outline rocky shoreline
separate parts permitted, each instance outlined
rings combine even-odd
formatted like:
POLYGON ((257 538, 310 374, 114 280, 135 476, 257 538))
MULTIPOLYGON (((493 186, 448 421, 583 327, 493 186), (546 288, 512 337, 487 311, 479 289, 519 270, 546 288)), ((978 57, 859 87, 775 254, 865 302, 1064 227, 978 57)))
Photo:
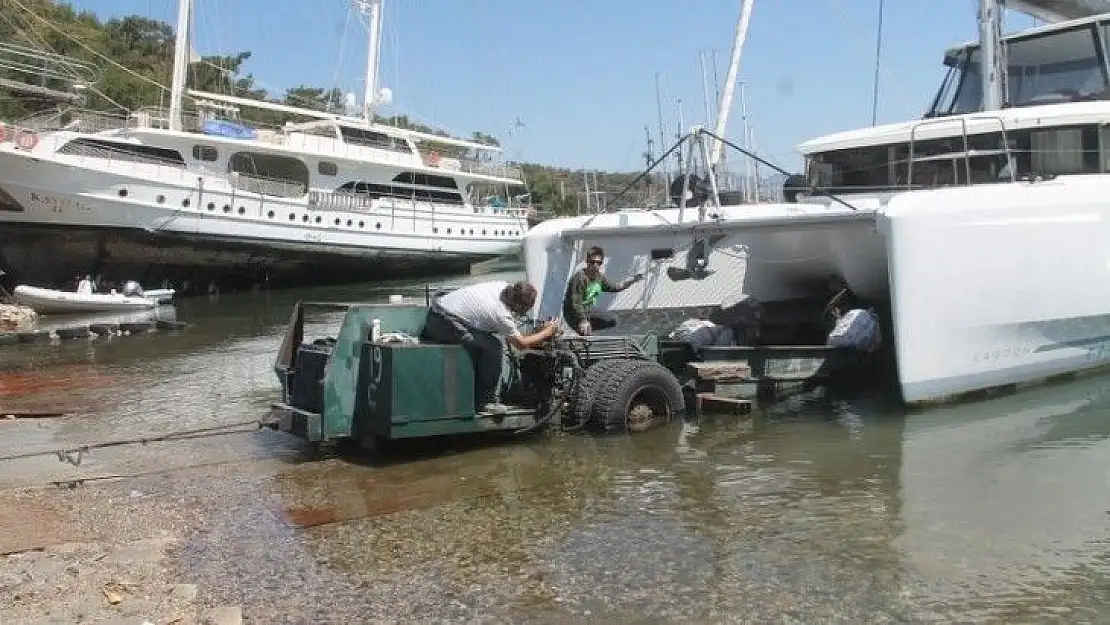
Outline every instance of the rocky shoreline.
POLYGON ((67 543, 6 555, 0 570, 0 594, 6 607, 5 621, 37 624, 104 622, 121 624, 238 625, 243 621, 240 607, 228 606, 205 608, 199 600, 197 584, 173 583, 162 564, 173 541, 169 536, 116 544, 101 542, 67 543))
POLYGON ((239 625, 244 619, 239 606, 211 605, 206 601, 199 584, 177 578, 170 563, 171 554, 181 543, 181 532, 175 528, 166 528, 165 520, 152 518, 150 502, 131 506, 127 514, 113 515, 109 509, 86 506, 75 518, 58 501, 66 499, 97 500, 116 509, 117 497, 103 489, 91 489, 81 494, 35 489, 0 495, 0 525, 12 530, 0 544, 0 622, 32 625, 95 623, 127 625, 239 625), (130 517, 133 522, 114 522, 130 517))

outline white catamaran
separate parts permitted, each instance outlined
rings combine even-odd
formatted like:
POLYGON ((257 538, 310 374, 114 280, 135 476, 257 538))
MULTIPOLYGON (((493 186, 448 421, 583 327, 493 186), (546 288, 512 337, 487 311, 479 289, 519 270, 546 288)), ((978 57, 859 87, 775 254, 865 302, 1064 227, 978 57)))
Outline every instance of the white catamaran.
MULTIPOLYGON (((1103 0, 1025 0, 1005 3, 1047 21, 1048 25, 1002 36, 1000 1, 980 0, 980 41, 957 46, 944 56, 948 74, 925 118, 826 136, 800 145, 806 161, 803 188, 786 188, 787 203, 721 206, 713 175, 697 193, 681 193, 681 208, 624 211, 543 222, 525 237, 527 276, 542 287, 538 315, 557 315, 565 284, 589 245, 603 244, 609 259, 608 274, 644 273, 647 279, 602 301, 603 308, 627 313, 726 305, 748 296, 771 303, 828 297, 829 284, 845 282, 860 298, 888 303, 902 397, 909 403, 936 400, 974 390, 1028 381, 1110 363, 1110 166, 1110 2, 1103 0)), ((715 133, 694 132, 689 154, 715 168, 732 86, 726 83, 715 133)), ((745 0, 729 78, 734 80, 752 0, 745 0)))
POLYGON ((365 91, 360 115, 335 114, 186 88, 190 56, 192 0, 180 0, 169 112, 145 109, 121 118, 74 110, 0 127, 0 260, 17 281, 28 283, 56 283, 88 271, 141 277, 146 284, 168 280, 206 289, 210 281, 268 282, 272 286, 367 280, 468 271, 470 264, 517 252, 527 228, 527 207, 514 206, 511 199, 524 191, 520 170, 497 162, 496 147, 374 123, 374 110, 389 94, 378 82, 383 0, 354 0, 369 23, 365 91), (256 128, 219 114, 250 107, 276 110, 311 120, 274 129, 256 128), (510 201, 493 206, 477 198, 501 190, 510 201), (194 98, 196 114, 185 114, 185 98, 194 98))

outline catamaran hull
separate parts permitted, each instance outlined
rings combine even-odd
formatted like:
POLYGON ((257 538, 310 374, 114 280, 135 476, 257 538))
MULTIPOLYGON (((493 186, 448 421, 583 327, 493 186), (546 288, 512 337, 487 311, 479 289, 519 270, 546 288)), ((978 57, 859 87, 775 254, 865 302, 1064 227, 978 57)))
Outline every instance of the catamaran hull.
POLYGON ((891 199, 878 224, 887 239, 895 345, 902 396, 909 403, 935 401, 981 389, 1036 381, 1055 375, 1110 364, 1110 200, 1110 187, 1102 176, 1070 176, 1029 184, 981 185, 899 195, 891 199))
POLYGON ((136 164, 133 176, 67 165, 44 158, 38 160, 4 145, 0 149, 0 261, 16 281, 43 284, 71 281, 75 274, 92 272, 152 283, 186 280, 201 290, 211 281, 278 286, 353 282, 466 272, 472 264, 513 253, 520 248, 519 237, 527 226, 523 219, 507 217, 481 224, 476 232, 474 214, 399 209, 385 204, 360 210, 319 210, 300 200, 271 197, 226 188, 179 169, 136 164))
POLYGON ((670 280, 667 269, 685 267, 694 224, 674 225, 674 211, 639 211, 544 222, 526 235, 524 249, 528 277, 541 289, 538 315, 560 315, 566 280, 580 267, 587 246, 603 245, 608 259, 605 273, 616 279, 640 271, 648 278, 622 293, 603 296, 599 306, 605 310, 687 310, 724 305, 750 294, 767 303, 820 293, 831 276, 842 276, 856 293, 866 298, 889 297, 899 383, 904 401, 911 404, 942 401, 983 389, 1040 381, 1044 378, 1110 364, 1110 200, 1110 187, 1101 176, 1070 176, 1031 184, 987 185, 893 194, 880 210, 847 212, 832 209, 802 216, 809 209, 776 205, 722 211, 726 219, 697 225, 715 241, 707 266, 710 274, 702 279, 670 280))
POLYGON ((680 222, 678 210, 634 211, 546 221, 536 226, 525 237, 524 252, 528 277, 540 292, 538 315, 560 316, 565 287, 571 274, 581 268, 586 249, 597 244, 604 249, 607 260, 604 272, 614 280, 642 272, 646 278, 621 293, 603 295, 599 307, 609 311, 717 307, 751 296, 765 302, 796 299, 827 293, 831 278, 844 277, 862 296, 885 297, 887 276, 885 241, 875 228, 872 211, 822 210, 795 204, 724 207, 721 212, 722 219, 697 226, 697 232, 713 243, 707 261, 708 275, 676 280, 670 274, 685 269, 695 236, 696 211, 689 210, 680 222))

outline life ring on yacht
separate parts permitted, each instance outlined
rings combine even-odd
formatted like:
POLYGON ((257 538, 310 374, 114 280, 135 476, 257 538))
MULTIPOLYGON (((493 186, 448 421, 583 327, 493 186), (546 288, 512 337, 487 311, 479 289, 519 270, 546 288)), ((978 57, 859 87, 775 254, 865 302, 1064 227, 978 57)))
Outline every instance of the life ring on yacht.
POLYGON ((440 161, 440 157, 437 151, 433 151, 429 153, 428 160, 428 164, 433 167, 438 167, 440 161))
POLYGON ((15 135, 14 140, 17 146, 22 149, 27 150, 33 149, 37 145, 38 141, 37 134, 32 131, 25 131, 15 135))

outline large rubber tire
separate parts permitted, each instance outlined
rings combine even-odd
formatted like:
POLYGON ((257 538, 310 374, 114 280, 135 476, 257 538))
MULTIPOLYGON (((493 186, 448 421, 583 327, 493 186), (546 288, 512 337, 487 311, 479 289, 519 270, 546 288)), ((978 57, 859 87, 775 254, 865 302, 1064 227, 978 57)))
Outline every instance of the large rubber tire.
POLYGON ((636 433, 664 425, 673 418, 684 413, 685 403, 680 383, 670 370, 654 361, 632 360, 618 360, 609 373, 606 380, 595 393, 591 416, 594 423, 608 433, 628 432, 636 433))
POLYGON ((611 378, 613 369, 629 361, 621 359, 622 360, 604 360, 597 362, 586 369, 583 375, 570 399, 565 425, 569 427, 579 427, 587 425, 590 420, 598 390, 611 378))

